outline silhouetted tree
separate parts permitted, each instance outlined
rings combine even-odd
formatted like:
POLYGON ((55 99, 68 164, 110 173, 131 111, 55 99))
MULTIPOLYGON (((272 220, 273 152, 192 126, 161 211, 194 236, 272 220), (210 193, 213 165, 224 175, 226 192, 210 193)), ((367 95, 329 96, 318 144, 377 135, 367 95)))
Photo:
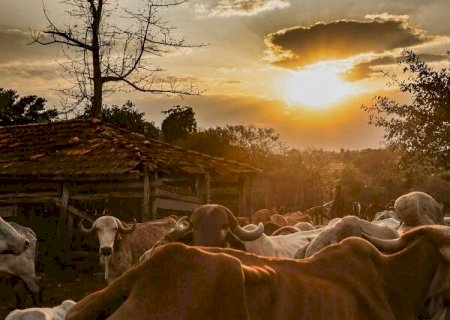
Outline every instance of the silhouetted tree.
POLYGON ((14 90, 7 90, 0 87, 0 126, 4 126, 42 122, 47 122, 57 118, 58 114, 57 109, 46 109, 45 105, 46 101, 45 99, 34 95, 29 96, 19 97, 18 93, 14 90))
POLYGON ((403 104, 397 102, 387 97, 379 96, 375 98, 375 105, 362 107, 369 112, 371 124, 385 129, 384 137, 389 145, 403 152, 402 162, 407 165, 416 164, 425 165, 436 171, 450 169, 450 71, 447 67, 437 71, 419 59, 412 51, 404 51, 401 63, 406 65, 403 70, 409 76, 404 80, 399 80, 396 75, 390 75, 393 84, 399 87, 400 91, 411 95, 411 102, 403 104))
MULTIPOLYGON (((147 137, 155 139, 159 139, 160 135, 160 130, 156 126, 154 122, 150 122, 144 119, 145 113, 138 111, 134 103, 128 101, 121 107, 116 105, 108 106, 104 106, 102 109, 102 121, 113 124, 119 127, 127 129, 134 132, 143 134, 147 137)), ((85 118, 90 118, 90 110, 86 109, 84 114, 80 117, 85 118)))
POLYGON ((60 44, 67 61, 62 65, 72 80, 72 86, 60 91, 71 102, 70 107, 74 108, 82 103, 90 106, 91 117, 100 118, 104 95, 124 88, 157 94, 179 94, 186 95, 199 94, 193 89, 191 81, 182 81, 178 78, 163 76, 161 67, 150 65, 149 61, 151 57, 160 56, 177 48, 193 47, 185 44, 184 39, 176 39, 172 37, 173 27, 160 16, 161 11, 183 4, 188 0, 164 0, 152 1, 148 0, 140 1, 138 5, 125 7, 122 1, 92 0, 66 0, 61 2, 67 6, 65 24, 61 26, 57 26, 50 17, 48 12, 44 7, 44 12, 49 25, 43 32, 33 35, 34 42, 44 45, 60 44))
POLYGON ((168 142, 172 143, 178 140, 185 139, 191 134, 197 131, 197 123, 195 117, 195 113, 191 107, 187 106, 175 106, 162 113, 167 115, 166 116, 162 123, 161 128, 163 139, 168 142))

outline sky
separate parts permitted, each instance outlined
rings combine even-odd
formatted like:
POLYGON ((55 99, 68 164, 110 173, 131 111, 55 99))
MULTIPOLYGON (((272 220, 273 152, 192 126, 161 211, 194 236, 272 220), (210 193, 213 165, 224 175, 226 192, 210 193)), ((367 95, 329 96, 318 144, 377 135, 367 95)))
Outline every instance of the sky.
MULTIPOLYGON (((113 94, 105 98, 105 103, 120 105, 131 99, 146 118, 160 125, 164 117, 163 111, 175 105, 186 105, 194 108, 199 128, 241 124, 274 128, 288 146, 298 148, 322 148, 327 150, 377 148, 382 146, 382 130, 369 125, 367 113, 361 109, 361 105, 372 105, 374 97, 379 95, 391 97, 401 102, 408 98, 398 94, 398 89, 387 86, 386 72, 401 74, 403 68, 397 63, 403 49, 412 49, 431 65, 439 69, 449 64, 445 52, 450 51, 450 0, 193 0, 160 13, 161 17, 177 28, 173 32, 175 37, 186 39, 186 43, 205 46, 173 50, 159 57, 151 56, 148 61, 149 65, 164 68, 164 75, 187 79, 202 93, 198 96, 180 97, 127 91, 113 94)), ((58 108, 61 104, 56 89, 64 87, 66 75, 63 68, 66 62, 62 50, 54 46, 30 45, 32 32, 43 30, 48 26, 43 10, 43 2, 35 0, 0 0, 0 87, 17 90, 20 95, 37 95, 46 98, 49 106, 58 108)), ((66 15, 67 8, 61 0, 44 0, 45 7, 51 20, 59 26, 78 23, 66 15)), ((120 5, 131 10, 138 8, 145 0, 121 0, 120 5)))

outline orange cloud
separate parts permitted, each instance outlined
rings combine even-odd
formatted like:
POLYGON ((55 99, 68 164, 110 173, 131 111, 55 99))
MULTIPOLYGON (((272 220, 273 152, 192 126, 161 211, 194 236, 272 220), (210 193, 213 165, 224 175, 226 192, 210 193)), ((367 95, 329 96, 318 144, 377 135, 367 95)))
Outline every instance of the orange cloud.
POLYGON ((408 47, 431 41, 436 37, 427 36, 423 30, 411 27, 406 16, 385 16, 366 16, 371 19, 367 21, 340 20, 329 23, 317 23, 310 27, 299 26, 280 30, 265 37, 265 41, 269 58, 274 65, 291 69, 301 68, 322 61, 344 59, 366 53, 383 53, 395 49, 408 47))
MULTIPOLYGON (((390 55, 388 56, 381 56, 366 62, 362 62, 354 65, 350 70, 341 75, 345 80, 350 81, 356 81, 368 78, 377 73, 382 73, 381 68, 384 66, 395 64, 403 61, 404 57, 397 57, 390 55)), ((425 62, 436 62, 448 60, 448 56, 446 55, 422 54, 418 54, 419 59, 425 62)))

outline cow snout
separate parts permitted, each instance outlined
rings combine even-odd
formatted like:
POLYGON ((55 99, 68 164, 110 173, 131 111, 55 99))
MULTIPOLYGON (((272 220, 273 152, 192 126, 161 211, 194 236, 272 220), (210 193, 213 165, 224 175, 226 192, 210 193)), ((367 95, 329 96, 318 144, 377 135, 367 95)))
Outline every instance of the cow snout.
POLYGON ((112 254, 112 248, 110 247, 102 247, 100 250, 100 254, 106 256, 108 256, 112 254))

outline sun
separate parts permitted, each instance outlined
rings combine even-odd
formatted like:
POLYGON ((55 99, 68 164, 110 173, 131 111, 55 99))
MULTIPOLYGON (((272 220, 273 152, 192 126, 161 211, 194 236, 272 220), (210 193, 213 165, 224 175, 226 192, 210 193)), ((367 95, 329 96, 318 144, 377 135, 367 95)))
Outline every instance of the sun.
POLYGON ((326 108, 355 93, 355 89, 353 85, 342 80, 339 75, 342 71, 338 67, 328 64, 322 63, 300 71, 292 71, 286 79, 284 84, 285 96, 285 101, 290 105, 300 105, 308 107, 321 109, 326 108))

